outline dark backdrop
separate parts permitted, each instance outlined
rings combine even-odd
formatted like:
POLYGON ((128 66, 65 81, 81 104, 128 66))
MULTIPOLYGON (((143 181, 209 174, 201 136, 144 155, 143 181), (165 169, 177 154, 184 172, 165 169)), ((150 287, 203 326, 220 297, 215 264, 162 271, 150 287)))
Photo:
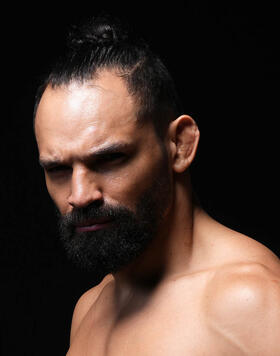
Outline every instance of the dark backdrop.
MULTIPOLYGON (((134 2, 125 6, 108 6, 107 9, 136 26, 160 54, 174 76, 185 107, 185 112, 193 116, 201 129, 201 139, 197 157, 192 167, 193 183, 204 208, 215 218, 228 226, 260 241, 279 255, 277 201, 278 129, 279 112, 278 101, 280 79, 278 50, 279 42, 279 28, 276 8, 272 8, 268 1, 264 4, 238 5, 234 2, 221 5, 215 2, 190 1, 185 4, 150 8, 142 2, 134 2)), ((79 296, 99 281, 100 276, 91 276, 77 269, 67 261, 58 242, 52 203, 46 192, 43 174, 37 163, 37 152, 32 130, 32 117, 34 94, 39 78, 59 50, 70 24, 78 22, 81 18, 98 13, 100 9, 95 5, 68 5, 67 9, 60 10, 53 4, 40 4, 41 8, 15 8, 11 5, 2 14, 1 59, 2 108, 1 127, 1 257, 1 355, 65 355, 68 344, 70 325, 73 308, 79 296)))

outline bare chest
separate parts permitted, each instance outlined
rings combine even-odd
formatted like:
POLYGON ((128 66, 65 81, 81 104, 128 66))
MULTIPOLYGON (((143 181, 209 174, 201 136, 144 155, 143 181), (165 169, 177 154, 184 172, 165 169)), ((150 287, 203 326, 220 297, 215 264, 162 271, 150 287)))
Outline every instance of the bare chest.
POLYGON ((200 319, 199 314, 195 315, 195 309, 187 313, 181 310, 178 310, 172 314, 158 315, 153 313, 144 315, 140 318, 120 322, 114 326, 112 322, 106 322, 98 327, 92 325, 91 330, 86 330, 75 338, 67 356, 141 356, 147 355, 155 356, 159 355, 164 356, 199 355, 198 351, 202 349, 201 340, 205 339, 202 319, 200 319))
POLYGON ((180 295, 179 289, 176 295, 167 293, 164 297, 156 299, 151 303, 147 305, 143 305, 130 309, 129 306, 125 312, 117 317, 103 316, 102 318, 98 316, 98 312, 84 322, 73 342, 67 356, 148 356, 164 356, 207 355, 204 349, 206 344, 200 342, 208 337, 206 328, 204 327, 203 314, 201 308, 201 297, 199 293, 194 294, 180 295))

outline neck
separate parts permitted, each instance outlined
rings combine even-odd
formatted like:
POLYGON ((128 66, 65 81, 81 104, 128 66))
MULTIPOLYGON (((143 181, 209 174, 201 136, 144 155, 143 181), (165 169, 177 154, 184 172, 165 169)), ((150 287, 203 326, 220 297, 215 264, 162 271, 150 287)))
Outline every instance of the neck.
POLYGON ((195 205, 192 193, 190 179, 185 177, 181 178, 179 177, 175 184, 173 202, 164 220, 156 237, 151 243, 146 251, 129 265, 114 275, 116 290, 123 291, 133 291, 146 292, 154 290, 160 284, 165 280, 170 279, 176 275, 184 273, 188 267, 191 259, 193 242, 193 225, 194 215, 199 208, 195 205))

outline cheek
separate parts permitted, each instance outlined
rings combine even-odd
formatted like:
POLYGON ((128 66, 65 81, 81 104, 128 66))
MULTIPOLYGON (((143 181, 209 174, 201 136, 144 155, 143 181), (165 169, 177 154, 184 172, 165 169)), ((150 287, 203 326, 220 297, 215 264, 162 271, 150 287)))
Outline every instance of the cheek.
POLYGON ((105 178, 103 189, 104 200, 111 204, 122 205, 126 206, 128 208, 133 209, 137 200, 139 194, 141 190, 143 183, 138 177, 131 173, 132 174, 123 174, 119 176, 115 177, 111 177, 110 179, 105 178))
POLYGON ((67 202, 67 198, 69 194, 69 189, 67 185, 57 185, 53 184, 47 177, 45 178, 46 182, 46 186, 49 194, 54 203, 60 212, 61 213, 63 214, 67 212, 68 206, 67 202))
POLYGON ((159 161, 157 160, 152 161, 148 160, 141 160, 123 170, 119 175, 114 176, 106 177, 104 187, 104 199, 108 198, 108 202, 110 201, 116 204, 120 204, 124 205, 128 208, 134 210, 137 203, 144 193, 154 184, 156 177, 159 173, 159 161))

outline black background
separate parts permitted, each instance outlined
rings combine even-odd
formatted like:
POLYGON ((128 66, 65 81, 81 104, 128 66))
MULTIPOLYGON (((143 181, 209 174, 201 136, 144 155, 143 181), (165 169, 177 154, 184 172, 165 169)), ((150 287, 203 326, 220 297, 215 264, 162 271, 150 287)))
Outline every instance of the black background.
POLYGON ((141 2, 111 6, 86 5, 80 2, 58 10, 57 4, 43 3, 39 7, 19 8, 11 3, 7 9, 2 11, 1 46, 1 78, 2 90, 0 199, 1 203, 1 355, 65 355, 68 344, 71 319, 74 306, 80 295, 99 281, 99 277, 82 272, 68 262, 58 242, 53 207, 44 185, 43 173, 37 163, 37 151, 32 129, 32 114, 35 90, 39 79, 55 56, 64 40, 69 25, 105 10, 117 15, 137 28, 164 60, 174 77, 184 104, 186 113, 192 115, 200 127, 201 139, 198 153, 192 168, 193 184, 204 207, 213 217, 230 227, 248 235, 261 242, 280 256, 280 245, 278 241, 278 200, 276 196, 278 185, 278 126, 279 116, 278 101, 280 77, 278 47, 279 43, 279 26, 277 8, 268 2, 257 5, 253 2, 230 3, 191 1, 169 5, 152 6, 141 2))

